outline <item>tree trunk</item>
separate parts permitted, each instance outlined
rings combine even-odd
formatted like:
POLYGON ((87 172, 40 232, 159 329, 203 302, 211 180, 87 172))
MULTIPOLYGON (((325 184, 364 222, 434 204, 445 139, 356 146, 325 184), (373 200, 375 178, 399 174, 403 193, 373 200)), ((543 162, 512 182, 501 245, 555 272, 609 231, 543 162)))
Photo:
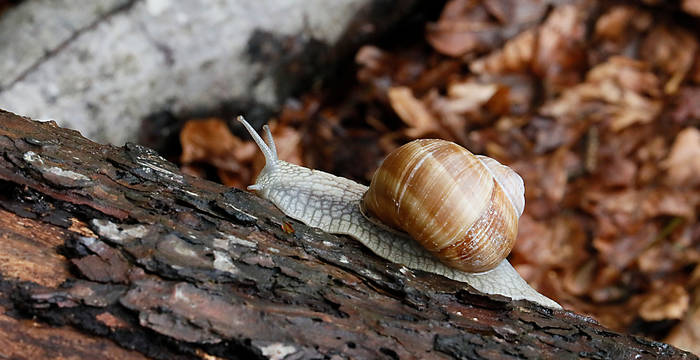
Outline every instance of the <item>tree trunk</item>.
POLYGON ((248 193, 186 175, 151 150, 131 143, 120 148, 91 142, 75 132, 0 111, 0 314, 0 356, 18 358, 52 357, 153 358, 317 358, 401 358, 674 358, 693 359, 697 357, 665 344, 607 330, 591 319, 566 311, 556 311, 526 302, 464 290, 463 284, 422 272, 409 272, 372 254, 352 239, 330 235, 286 217, 271 204, 248 193))

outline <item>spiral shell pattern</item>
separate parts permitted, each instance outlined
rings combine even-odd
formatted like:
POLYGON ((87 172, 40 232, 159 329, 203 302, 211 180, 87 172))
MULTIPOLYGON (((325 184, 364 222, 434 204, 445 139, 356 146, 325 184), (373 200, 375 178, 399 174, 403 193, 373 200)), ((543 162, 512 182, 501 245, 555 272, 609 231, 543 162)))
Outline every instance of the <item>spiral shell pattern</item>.
POLYGON ((517 233, 518 219, 524 206, 522 179, 514 171, 492 159, 475 155, 457 144, 444 140, 423 139, 410 142, 389 154, 374 175, 368 191, 363 198, 363 208, 389 226, 406 232, 445 265, 467 272, 485 272, 495 267, 511 252, 517 233))

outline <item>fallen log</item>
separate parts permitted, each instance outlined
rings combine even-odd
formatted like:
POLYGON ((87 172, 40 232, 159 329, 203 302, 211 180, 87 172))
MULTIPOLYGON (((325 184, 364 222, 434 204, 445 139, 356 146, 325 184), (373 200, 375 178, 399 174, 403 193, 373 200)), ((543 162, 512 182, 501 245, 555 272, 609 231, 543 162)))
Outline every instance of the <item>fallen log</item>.
POLYGON ((568 311, 545 308, 529 302, 481 294, 457 282, 436 275, 410 270, 379 258, 353 240, 323 232, 286 217, 271 204, 248 193, 183 174, 176 167, 148 148, 133 144, 117 147, 93 143, 76 132, 2 111, 0 119, 0 356, 16 358, 34 358, 38 354, 56 358, 77 357, 186 359, 191 358, 417 358, 647 358, 698 359, 693 355, 663 343, 610 331, 589 318, 568 311))

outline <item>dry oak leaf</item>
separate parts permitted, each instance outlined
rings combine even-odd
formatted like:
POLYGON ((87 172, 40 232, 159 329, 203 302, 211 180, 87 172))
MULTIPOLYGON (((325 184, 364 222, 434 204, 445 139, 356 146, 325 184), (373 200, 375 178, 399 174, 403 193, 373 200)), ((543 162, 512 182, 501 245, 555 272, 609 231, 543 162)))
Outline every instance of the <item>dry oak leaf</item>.
POLYGON ((692 67, 694 63, 698 46, 698 42, 695 35, 679 27, 656 26, 651 31, 644 41, 641 48, 641 58, 648 63, 655 69, 659 69, 669 77, 664 86, 664 92, 668 94, 673 94, 677 92, 681 83, 685 78, 688 72, 692 67))
POLYGON ((440 132, 438 121, 432 114, 422 101, 421 101, 414 96, 410 88, 406 87, 394 87, 389 89, 388 96, 391 106, 404 123, 410 128, 405 131, 407 135, 412 138, 419 138, 430 133, 440 132))
POLYGON ((633 233, 629 230, 622 230, 618 229, 618 233, 608 234, 605 236, 599 236, 593 239, 593 246, 598 252, 598 258, 604 261, 605 264, 609 264, 620 271, 632 265, 637 259, 655 240, 658 233, 658 227, 654 224, 634 224, 639 227, 633 233))
POLYGON ((671 189, 663 187, 659 187, 649 191, 643 200, 641 206, 646 216, 650 218, 661 215, 678 216, 683 217, 692 222, 695 217, 695 208, 697 204, 698 195, 675 189, 671 189))
POLYGON ((670 186, 694 186, 700 183, 700 130, 694 127, 688 127, 679 132, 672 146, 668 157, 660 164, 667 172, 665 180, 670 186))
POLYGON ((649 13, 640 10, 632 6, 624 5, 618 5, 612 7, 597 19, 594 32, 595 38, 610 41, 616 43, 623 42, 632 30, 644 30, 650 25, 653 19, 649 13))
POLYGON ((570 85, 579 80, 579 72, 585 65, 586 11, 579 6, 571 5, 563 5, 554 9, 544 24, 540 27, 537 38, 533 64, 533 71, 548 82, 557 85, 570 85))
POLYGON ((644 200, 644 195, 634 189, 629 188, 618 191, 603 191, 591 188, 582 195, 581 205, 582 209, 594 216, 598 222, 597 227, 597 231, 600 236, 607 237, 614 237, 618 236, 622 233, 631 233, 647 218, 639 205, 644 200))
POLYGON ((647 321, 659 321, 669 319, 680 319, 688 309, 690 297, 684 288, 677 284, 673 284, 663 289, 659 289, 651 293, 642 303, 639 309, 639 313, 642 318, 647 321))
POLYGON ((660 93, 658 80, 654 74, 648 71, 644 63, 627 58, 616 56, 590 70, 587 75, 585 82, 567 89, 557 98, 545 104, 541 109, 542 114, 558 118, 565 122, 577 119, 583 114, 595 114, 601 119, 610 118, 610 129, 617 132, 638 123, 649 123, 657 117, 662 108, 662 102, 656 98, 660 93))
POLYGON ((519 224, 518 240, 515 245, 512 256, 520 263, 536 264, 543 267, 550 266, 558 266, 562 267, 573 266, 585 260, 587 256, 585 249, 586 245, 586 237, 583 229, 577 220, 570 216, 560 216, 540 221, 536 220, 526 212, 520 219, 519 224))
MULTIPOLYGON (((678 325, 674 327, 668 337, 664 341, 685 350, 690 351, 696 354, 700 354, 700 287, 696 287, 693 296, 694 300, 692 305, 678 325)), ((693 273, 700 275, 700 265, 693 273)))
POLYGON ((427 25, 426 38, 435 50, 443 54, 456 57, 475 51, 484 51, 495 46, 498 39, 498 30, 497 24, 489 19, 485 8, 469 0, 451 0, 446 4, 438 21, 427 25))
POLYGON ((180 159, 183 164, 188 164, 196 162, 205 162, 223 170, 238 171, 240 168, 240 163, 252 159, 257 150, 253 144, 245 142, 233 135, 224 121, 216 118, 201 120, 193 120, 186 122, 180 133, 180 140, 182 147, 182 153, 180 159))
MULTIPOLYGON (((688 123, 693 123, 693 121, 700 121, 700 100, 700 87, 695 86, 691 87, 684 87, 680 90, 675 99, 676 107, 671 114, 673 120, 681 124, 688 123)), ((700 56, 697 61, 700 65, 700 56)))
POLYGON ((686 12, 697 17, 700 17, 700 0, 683 0, 681 4, 681 8, 686 12))
POLYGON ((470 69, 476 73, 506 74, 505 73, 533 71, 553 84, 569 84, 578 80, 578 72, 584 66, 585 24, 585 11, 581 8, 574 5, 565 5, 555 8, 542 26, 525 30, 506 42, 503 47, 486 56, 471 62, 470 69))
POLYGON ((516 72, 524 72, 530 69, 535 52, 536 40, 536 31, 533 29, 528 29, 515 37, 507 41, 502 48, 472 62, 469 66, 471 71, 478 74, 490 73, 491 74, 502 74, 516 72))
POLYGON ((467 81, 450 84, 447 90, 448 98, 441 110, 454 113, 461 114, 478 110, 485 104, 491 100, 503 87, 499 84, 493 83, 479 83, 475 81, 467 80, 467 81))
POLYGON ((394 69, 395 64, 391 56, 382 50, 374 46, 366 45, 359 49, 355 56, 355 62, 359 68, 356 75, 358 80, 362 83, 369 83, 380 89, 385 89, 391 85, 391 81, 388 77, 394 69))
POLYGON ((651 277, 665 276, 669 278, 675 278, 678 282, 682 281, 686 269, 697 265, 700 261, 700 251, 694 249, 694 240, 689 229, 683 227, 683 222, 676 220, 679 218, 671 218, 663 227, 655 237, 655 242, 638 256, 636 260, 637 267, 640 272, 648 274, 651 277), (665 229, 671 229, 670 233, 665 229), (678 229, 679 225, 682 229, 678 229), (667 232, 669 236, 665 236, 667 232))
POLYGON ((596 166, 596 175, 602 185, 612 187, 629 187, 634 185, 638 169, 637 164, 632 160, 626 157, 619 156, 615 156, 600 162, 600 166, 596 166))
POLYGON ((182 153, 180 158, 184 171, 196 176, 204 176, 203 172, 195 164, 202 163, 214 166, 220 179, 225 185, 241 188, 250 183, 251 175, 248 164, 250 163, 257 152, 256 146, 250 142, 246 142, 233 135, 224 121, 216 118, 200 120, 190 120, 183 127, 180 133, 180 140, 182 148, 182 153))
POLYGON ((505 40, 540 22, 554 2, 550 0, 540 1, 525 0, 521 1, 503 0, 487 0, 483 1, 463 0, 451 0, 445 6, 437 22, 427 25, 426 38, 436 51, 445 55, 457 57, 462 55, 467 57, 476 53, 484 53, 493 50, 505 40))

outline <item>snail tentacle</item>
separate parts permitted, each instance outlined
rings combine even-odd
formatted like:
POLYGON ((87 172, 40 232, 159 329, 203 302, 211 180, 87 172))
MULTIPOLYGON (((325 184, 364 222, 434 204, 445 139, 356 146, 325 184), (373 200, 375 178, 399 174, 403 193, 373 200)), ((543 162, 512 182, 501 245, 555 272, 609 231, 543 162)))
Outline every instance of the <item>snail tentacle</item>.
POLYGON ((269 173, 274 173, 280 161, 279 161, 274 140, 270 131, 269 126, 265 125, 263 128, 265 132, 267 144, 254 129, 244 118, 245 117, 239 115, 236 119, 239 122, 245 127, 263 154, 265 159, 265 166, 258 177, 258 181, 254 184, 247 187, 248 190, 264 193, 266 189, 266 183, 260 180, 266 178, 262 175, 269 173))
POLYGON ((275 160, 275 162, 278 161, 278 157, 276 147, 269 125, 265 124, 263 127, 263 131, 265 132, 265 136, 266 142, 272 154, 272 156, 275 160))
POLYGON ((268 126, 265 130, 269 145, 265 143, 265 142, 249 123, 240 115, 237 117, 237 121, 244 125, 244 126, 251 136, 263 154, 265 158, 266 162, 266 166, 275 166, 278 161, 276 149, 272 136, 268 126))

